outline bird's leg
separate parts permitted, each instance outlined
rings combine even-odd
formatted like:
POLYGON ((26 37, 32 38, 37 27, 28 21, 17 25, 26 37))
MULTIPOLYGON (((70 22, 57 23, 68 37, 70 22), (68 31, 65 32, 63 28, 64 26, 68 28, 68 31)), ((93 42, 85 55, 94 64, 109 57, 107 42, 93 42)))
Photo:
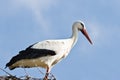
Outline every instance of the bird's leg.
POLYGON ((46 72, 44 79, 44 80, 48 80, 48 76, 50 71, 50 68, 48 66, 46 72))

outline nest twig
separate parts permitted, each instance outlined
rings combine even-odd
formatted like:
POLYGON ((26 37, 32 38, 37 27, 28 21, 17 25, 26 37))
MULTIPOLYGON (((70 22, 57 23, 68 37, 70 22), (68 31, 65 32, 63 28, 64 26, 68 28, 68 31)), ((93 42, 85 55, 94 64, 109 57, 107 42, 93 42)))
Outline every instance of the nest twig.
MULTIPOLYGON (((27 76, 22 77, 18 78, 19 77, 14 76, 3 69, 1 67, 0 70, 1 70, 7 74, 8 75, 0 76, 0 80, 44 80, 41 78, 42 79, 38 78, 34 78, 27 76)), ((56 78, 52 76, 54 75, 50 74, 52 75, 51 79, 47 79, 50 80, 56 80, 56 78)))

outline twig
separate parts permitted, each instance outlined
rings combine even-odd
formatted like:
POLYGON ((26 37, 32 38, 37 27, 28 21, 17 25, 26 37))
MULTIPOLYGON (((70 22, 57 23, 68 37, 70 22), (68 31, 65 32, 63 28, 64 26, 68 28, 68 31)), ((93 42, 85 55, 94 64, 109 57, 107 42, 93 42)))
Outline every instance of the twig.
MULTIPOLYGON (((9 76, 0 76, 0 80, 44 80, 41 78, 34 78, 26 76, 21 77, 19 78, 15 76, 14 76, 3 69, 1 67, 0 70, 1 70, 7 74, 9 76), (23 79, 23 77, 24 77, 24 78, 23 79)), ((53 74, 50 73, 51 76, 48 77, 51 78, 47 80, 56 80, 56 79, 53 74)), ((40 72, 40 73, 44 75, 44 73, 38 68, 37 68, 40 72)), ((26 71, 25 70, 25 72, 26 72, 26 71)))
POLYGON ((10 76, 14 76, 3 69, 1 68, 0 68, 0 70, 1 70, 10 76))

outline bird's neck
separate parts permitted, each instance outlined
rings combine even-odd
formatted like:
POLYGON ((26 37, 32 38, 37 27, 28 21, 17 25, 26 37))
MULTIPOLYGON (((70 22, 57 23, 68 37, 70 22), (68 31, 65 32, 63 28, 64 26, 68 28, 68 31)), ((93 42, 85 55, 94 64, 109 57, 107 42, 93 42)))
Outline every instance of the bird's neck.
POLYGON ((73 26, 71 39, 72 41, 72 45, 73 47, 76 43, 78 39, 78 29, 77 28, 73 26))

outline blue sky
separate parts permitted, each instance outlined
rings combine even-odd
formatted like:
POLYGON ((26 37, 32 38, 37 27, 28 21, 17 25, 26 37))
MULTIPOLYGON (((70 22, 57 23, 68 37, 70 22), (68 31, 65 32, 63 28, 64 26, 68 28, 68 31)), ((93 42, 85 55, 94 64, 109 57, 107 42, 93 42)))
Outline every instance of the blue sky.
MULTIPOLYGON (((0 68, 4 68, 6 63, 21 50, 25 49, 25 48, 34 43, 40 41, 47 39, 55 39, 66 38, 71 36, 71 27, 74 21, 79 20, 83 21, 85 24, 88 32, 94 44, 90 45, 83 35, 79 32, 79 39, 77 43, 73 49, 71 51, 68 57, 59 63, 53 68, 51 72, 56 76, 57 80, 119 80, 120 78, 120 57, 119 59, 120 53, 120 26, 119 28, 120 22, 120 8, 119 10, 120 5, 120 1, 118 0, 84 0, 73 0, 69 1, 61 0, 11 0, 4 1, 6 0, 1 0, 0 3, 0 68)), ((20 68, 11 71, 7 68, 8 69, 4 69, 14 75, 20 76, 25 75, 24 70, 20 68)), ((33 69, 26 69, 29 74, 36 77, 43 77, 36 68, 31 68, 33 69)), ((0 70, 0 75, 5 75, 5 73, 1 71, 0 70)), ((45 71, 46 70, 40 68, 44 73, 45 71)))

